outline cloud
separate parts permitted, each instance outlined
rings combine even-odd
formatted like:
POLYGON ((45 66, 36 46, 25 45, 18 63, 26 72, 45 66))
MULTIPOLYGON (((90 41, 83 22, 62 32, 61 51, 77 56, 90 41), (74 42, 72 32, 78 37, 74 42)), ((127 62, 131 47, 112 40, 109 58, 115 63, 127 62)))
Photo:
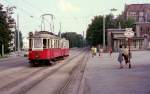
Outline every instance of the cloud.
POLYGON ((59 0, 58 5, 59 9, 66 12, 70 12, 79 11, 81 9, 79 7, 74 5, 70 2, 66 0, 59 0))

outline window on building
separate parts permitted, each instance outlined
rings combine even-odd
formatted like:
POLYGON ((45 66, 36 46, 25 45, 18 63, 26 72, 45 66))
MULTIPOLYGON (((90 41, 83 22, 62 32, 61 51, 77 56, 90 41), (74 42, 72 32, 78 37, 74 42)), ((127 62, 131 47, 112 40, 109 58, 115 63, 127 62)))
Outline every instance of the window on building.
POLYGON ((136 16, 136 12, 130 12, 130 16, 136 16))
POLYGON ((144 13, 143 12, 139 12, 139 16, 144 16, 144 13))
POLYGON ((148 26, 148 32, 150 32, 150 28, 148 26))
POLYGON ((142 27, 140 27, 140 31, 142 32, 142 27))
POLYGON ((143 22, 144 21, 143 17, 139 17, 139 22, 143 22))

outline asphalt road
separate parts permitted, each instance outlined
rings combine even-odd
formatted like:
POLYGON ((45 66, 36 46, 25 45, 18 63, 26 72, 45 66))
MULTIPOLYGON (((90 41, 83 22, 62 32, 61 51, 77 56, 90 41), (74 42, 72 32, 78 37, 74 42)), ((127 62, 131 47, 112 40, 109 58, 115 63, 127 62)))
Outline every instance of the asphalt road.
MULTIPOLYGON (((23 89, 27 87, 25 86, 30 86, 30 84, 33 85, 31 84, 37 83, 42 80, 50 74, 55 70, 63 65, 63 63, 59 63, 59 61, 58 60, 58 64, 48 67, 48 66, 35 67, 31 67, 28 63, 27 57, 19 56, 15 55, 17 56, 10 57, 6 59, 1 59, 0 62, 0 94, 21 94, 19 93, 23 94, 25 92, 19 92, 25 90, 19 90, 20 88, 23 89)), ((68 59, 72 57, 76 54, 80 52, 80 49, 72 49, 74 50, 70 50, 70 56, 64 60, 60 61, 65 63, 68 59)), ((73 65, 71 65, 72 67, 73 69, 73 65)))

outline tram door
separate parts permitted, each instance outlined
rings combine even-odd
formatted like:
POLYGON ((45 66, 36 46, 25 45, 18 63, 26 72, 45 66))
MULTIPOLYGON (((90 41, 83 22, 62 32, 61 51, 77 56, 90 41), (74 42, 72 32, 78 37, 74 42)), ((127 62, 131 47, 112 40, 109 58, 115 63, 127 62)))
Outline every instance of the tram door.
POLYGON ((46 48, 47 48, 47 40, 45 39, 43 39, 43 49, 46 48))

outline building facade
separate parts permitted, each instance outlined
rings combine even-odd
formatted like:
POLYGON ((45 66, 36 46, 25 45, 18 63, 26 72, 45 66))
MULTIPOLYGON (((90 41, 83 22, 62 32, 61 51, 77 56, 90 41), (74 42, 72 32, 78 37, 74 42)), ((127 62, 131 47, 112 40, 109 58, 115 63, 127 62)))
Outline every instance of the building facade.
MULTIPOLYGON (((131 4, 129 5, 125 5, 125 9, 123 13, 123 16, 126 20, 132 18, 130 19, 134 19, 136 23, 135 22, 136 26, 136 27, 134 31, 135 32, 135 36, 132 38, 131 38, 130 42, 131 46, 131 50, 141 50, 150 49, 150 4, 131 4)), ((118 51, 119 45, 123 45, 128 46, 128 41, 126 37, 124 35, 125 29, 107 29, 107 46, 112 48, 114 51, 118 51)))
MULTIPOLYGON (((118 51, 119 47, 119 45, 127 46, 128 48, 128 40, 124 35, 125 29, 107 29, 107 39, 108 37, 107 44, 108 48, 112 48, 114 52, 115 51, 118 51)), ((138 37, 136 36, 130 39, 130 44, 131 50, 144 50, 145 49, 144 46, 144 37, 138 37)))
POLYGON ((129 18, 135 19, 136 22, 150 22, 150 4, 132 4, 128 5, 125 5, 125 7, 124 14, 123 14, 126 19, 130 19, 129 18))

